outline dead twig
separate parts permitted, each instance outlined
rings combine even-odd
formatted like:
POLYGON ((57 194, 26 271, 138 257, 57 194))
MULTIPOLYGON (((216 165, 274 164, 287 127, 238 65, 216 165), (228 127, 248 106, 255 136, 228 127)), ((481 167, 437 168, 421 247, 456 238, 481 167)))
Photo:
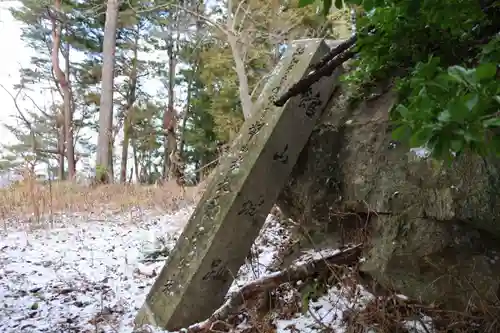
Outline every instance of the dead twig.
POLYGON ((313 69, 316 70, 320 69, 326 65, 334 58, 342 53, 347 50, 355 44, 357 40, 357 35, 355 35, 350 38, 346 40, 334 48, 327 54, 317 63, 313 66, 313 69))
POLYGON ((245 285, 237 291, 230 294, 226 302, 217 310, 213 313, 211 317, 204 321, 190 326, 185 332, 196 333, 208 332, 214 323, 222 321, 239 310, 244 305, 246 300, 251 298, 259 294, 275 289, 284 283, 295 282, 306 278, 317 273, 325 270, 332 265, 342 266, 343 265, 352 265, 358 262, 362 252, 362 244, 359 244, 343 251, 317 260, 312 260, 301 265, 294 265, 282 271, 271 274, 250 282, 245 285))
POLYGON ((356 34, 338 45, 325 55, 319 62, 312 66, 313 72, 307 75, 292 86, 289 90, 276 100, 274 104, 279 107, 281 107, 291 98, 305 92, 310 86, 318 81, 323 77, 332 75, 335 69, 340 66, 345 62, 355 56, 357 52, 353 51, 353 47, 356 43, 358 38, 356 34))
POLYGON ((340 54, 332 59, 328 62, 321 68, 317 69, 300 80, 293 85, 290 89, 274 102, 276 106, 280 107, 284 106, 287 101, 291 98, 305 92, 310 87, 317 82, 323 77, 332 75, 336 68, 340 66, 345 62, 353 57, 356 53, 352 49, 340 54))

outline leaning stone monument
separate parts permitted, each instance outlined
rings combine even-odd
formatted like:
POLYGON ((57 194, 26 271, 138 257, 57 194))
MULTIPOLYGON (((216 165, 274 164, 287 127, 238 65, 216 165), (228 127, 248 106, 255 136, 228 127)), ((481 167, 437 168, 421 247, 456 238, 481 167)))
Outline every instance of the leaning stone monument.
POLYGON ((223 302, 234 277, 243 263, 269 212, 286 182, 318 119, 335 90, 340 72, 336 71, 329 77, 324 77, 302 94, 292 98, 282 107, 277 107, 272 103, 292 85, 310 72, 313 65, 321 59, 331 48, 321 39, 295 40, 273 73, 258 102, 254 116, 244 123, 228 154, 220 163, 212 180, 196 208, 163 269, 156 280, 136 318, 136 326, 148 324, 172 330, 177 330, 208 318, 223 302))

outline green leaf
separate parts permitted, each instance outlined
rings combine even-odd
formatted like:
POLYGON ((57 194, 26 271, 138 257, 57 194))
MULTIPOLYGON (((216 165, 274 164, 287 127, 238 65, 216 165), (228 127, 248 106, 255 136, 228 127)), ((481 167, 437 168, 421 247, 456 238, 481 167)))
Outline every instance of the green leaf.
POLYGON ((338 9, 342 9, 343 7, 343 0, 335 0, 335 7, 338 9))
POLYGON ((452 66, 448 68, 448 73, 455 81, 468 85, 475 85, 474 70, 469 70, 463 67, 459 66, 452 66))
POLYGON ((410 135, 411 133, 411 129, 406 125, 402 125, 393 130, 391 135, 393 140, 400 141, 406 141, 410 135))
POLYGON ((364 10, 368 12, 368 11, 372 10, 375 6, 375 1, 373 0, 364 0, 363 2, 363 6, 364 10))
POLYGON ((301 309, 303 313, 306 313, 309 308, 309 300, 308 296, 304 295, 302 298, 302 309, 301 309))
POLYGON ((433 139, 433 141, 431 145, 432 147, 432 155, 442 160, 444 164, 445 165, 449 167, 451 164, 453 160, 453 156, 450 151, 450 147, 448 145, 448 141, 446 140, 442 140, 442 138, 437 138, 439 139, 433 139))
POLYGON ((417 15, 420 9, 421 5, 421 0, 410 0, 407 8, 408 12, 406 12, 410 15, 417 15))
POLYGON ((419 130, 412 135, 409 141, 410 145, 412 148, 419 147, 423 146, 428 142, 432 135, 433 129, 429 127, 424 127, 419 130))
POLYGON ((298 5, 299 8, 301 8, 312 4, 316 1, 314 0, 299 0, 298 5))
POLYGON ((408 108, 402 104, 399 104, 395 109, 396 112, 399 113, 402 118, 406 118, 408 115, 408 108))
POLYGON ((499 36, 495 36, 497 37, 493 39, 487 44, 482 47, 482 53, 484 54, 488 54, 492 53, 498 49, 498 45, 500 42, 500 38, 499 36))
POLYGON ((479 101, 479 97, 478 94, 471 94, 473 95, 468 95, 471 97, 467 99, 466 105, 470 112, 471 111, 472 111, 479 101))
POLYGON ((491 118, 484 121, 483 122, 483 127, 485 128, 496 127, 500 127, 500 118, 491 118))
POLYGON ((452 140, 451 143, 451 149, 455 152, 461 152, 463 148, 464 144, 462 140, 452 140))
POLYGON ((332 0, 323 0, 323 15, 326 16, 328 15, 332 6, 332 0))
POLYGON ((473 128, 469 128, 465 131, 464 132, 464 137, 465 141, 469 144, 473 142, 480 142, 481 140, 481 139, 477 132, 473 128))
POLYGON ((494 136, 491 140, 491 141, 488 145, 488 146, 494 153, 497 157, 500 157, 500 137, 498 136, 494 136))
POLYGON ((500 96, 495 96, 493 97, 499 104, 500 102, 500 96))
POLYGON ((450 114, 449 110, 445 110, 441 112, 440 113, 438 116, 438 121, 445 123, 449 122, 451 119, 451 112, 450 114))
POLYGON ((450 111, 452 118, 453 121, 458 122, 462 122, 469 117, 471 113, 470 110, 467 105, 467 101, 464 100, 464 98, 457 98, 459 99, 451 100, 447 107, 450 111))
POLYGON ((309 304, 311 295, 313 295, 315 291, 314 287, 311 285, 306 285, 304 289, 301 292, 301 298, 302 312, 305 313, 309 308, 309 304))
POLYGON ((479 65, 476 69, 476 78, 478 81, 490 79, 496 76, 497 69, 497 65, 493 63, 486 63, 479 65))

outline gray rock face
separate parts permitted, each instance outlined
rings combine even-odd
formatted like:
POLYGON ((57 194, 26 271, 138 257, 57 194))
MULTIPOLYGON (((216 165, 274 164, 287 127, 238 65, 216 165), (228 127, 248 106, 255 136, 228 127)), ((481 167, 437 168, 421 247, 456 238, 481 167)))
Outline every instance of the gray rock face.
POLYGON ((388 112, 395 99, 390 93, 352 109, 348 107, 347 99, 340 91, 323 115, 292 173, 293 177, 281 194, 278 204, 285 214, 301 224, 310 234, 308 238, 317 243, 339 243, 356 240, 367 236, 366 260, 360 268, 374 277, 385 287, 397 289, 408 296, 428 302, 445 303, 450 307, 460 309, 487 300, 495 303, 500 285, 500 168, 499 162, 468 155, 461 156, 449 168, 433 160, 419 157, 406 147, 392 141, 388 112))

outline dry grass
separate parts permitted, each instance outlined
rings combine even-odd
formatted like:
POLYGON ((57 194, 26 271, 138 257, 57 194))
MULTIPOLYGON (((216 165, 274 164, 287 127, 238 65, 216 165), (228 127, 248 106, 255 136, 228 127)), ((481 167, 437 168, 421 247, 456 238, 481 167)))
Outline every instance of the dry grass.
POLYGON ((90 186, 66 182, 41 183, 29 178, 6 188, 0 189, 0 219, 27 215, 34 216, 38 219, 43 216, 61 212, 98 212, 103 209, 117 211, 126 211, 133 208, 150 209, 159 209, 165 211, 172 211, 178 209, 180 205, 187 203, 192 204, 198 200, 201 192, 197 187, 186 187, 184 191, 173 181, 160 186, 153 185, 119 184, 113 184, 98 186, 90 186))

